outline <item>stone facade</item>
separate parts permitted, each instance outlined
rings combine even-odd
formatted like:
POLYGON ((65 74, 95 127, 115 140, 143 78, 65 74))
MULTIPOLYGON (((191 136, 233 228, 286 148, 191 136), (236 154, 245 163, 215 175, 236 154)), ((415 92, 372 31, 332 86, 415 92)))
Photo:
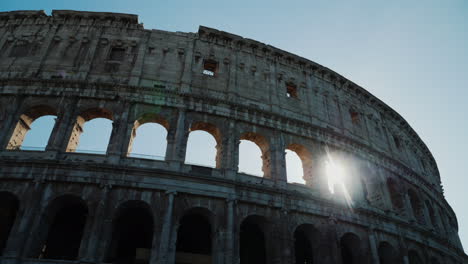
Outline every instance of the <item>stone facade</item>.
POLYGON ((468 263, 459 239, 456 216, 444 197, 437 165, 429 150, 405 120, 387 105, 362 88, 329 69, 311 61, 260 42, 201 26, 196 34, 144 29, 135 15, 56 10, 49 16, 42 11, 17 11, 0 13, 0 231, 1 263, 159 263, 406 263, 441 263, 453 264, 468 263), (159 123, 168 130, 165 160, 157 161, 128 156, 138 126, 148 122, 159 123), (75 153, 84 122, 97 117, 113 120, 111 139, 105 155, 75 153), (184 164, 188 135, 192 130, 203 130, 213 135, 217 142, 216 169, 184 164), (328 191, 325 169, 327 152, 348 161, 351 207, 339 194, 333 195, 328 191), (31 122, 44 115, 58 116, 45 151, 25 151, 20 148, 31 122), (264 178, 238 173, 239 142, 242 138, 255 142, 262 151, 264 178), (303 161, 305 185, 288 183, 285 166, 285 148, 295 151, 303 161))

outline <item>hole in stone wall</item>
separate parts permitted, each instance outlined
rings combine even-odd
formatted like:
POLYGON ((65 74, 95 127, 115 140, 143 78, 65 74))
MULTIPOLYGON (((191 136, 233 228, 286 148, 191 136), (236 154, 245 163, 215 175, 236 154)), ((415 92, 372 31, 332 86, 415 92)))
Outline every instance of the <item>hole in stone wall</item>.
POLYGON ((167 131, 165 127, 157 123, 151 123, 145 123, 137 127, 134 131, 134 135, 132 135, 132 139, 131 146, 129 146, 130 151, 128 155, 130 157, 142 158, 158 160, 164 160, 167 146, 167 131))
POLYGON ((20 148, 22 150, 45 150, 49 139, 55 124, 57 116, 50 115, 46 115, 38 118, 31 123, 30 130, 26 134, 23 142, 20 148))
POLYGON ((351 233, 347 233, 341 237, 340 242, 341 255, 342 259, 342 264, 356 264, 360 263, 359 257, 360 253, 360 241, 359 237, 354 234, 351 233))
POLYGON ((180 223, 177 235, 176 256, 176 263, 196 263, 205 264, 211 263, 212 241, 211 226, 208 220, 203 215, 192 213, 183 217, 180 223))
POLYGON ((252 141, 248 140, 241 140, 239 146, 239 163, 238 167, 239 172, 262 177, 264 173, 262 169, 263 163, 262 156, 262 152, 260 148, 257 144, 252 141))
POLYGON ((249 217, 243 221, 240 228, 240 264, 266 264, 266 253, 265 238, 264 233, 260 227, 261 223, 254 217, 249 217))
POLYGON ((397 137, 399 136, 393 135, 393 139, 396 147, 398 149, 402 148, 401 147, 400 139, 397 137))
POLYGON ((192 131, 189 135, 187 145, 185 163, 190 164, 203 166, 215 168, 216 166, 217 149, 216 148, 217 145, 216 140, 210 133, 203 131, 192 131))
POLYGON ((288 149, 284 152, 286 152, 286 161, 287 181, 290 183, 297 183, 304 184, 306 183, 303 176, 304 176, 304 171, 302 162, 300 158, 296 152, 288 149))
POLYGON ((351 109, 350 108, 349 112, 351 120, 353 124, 359 124, 360 122, 360 120, 359 113, 351 109))
POLYGON ((126 49, 125 48, 117 47, 112 47, 110 52, 109 55, 109 60, 114 61, 123 61, 125 56, 126 49))
POLYGON ((393 247, 392 245, 387 242, 381 242, 379 243, 378 252, 380 264, 393 264, 398 263, 397 254, 397 253, 393 247))
POLYGON ((6 245, 17 214, 19 203, 17 199, 13 194, 4 192, 0 192, 0 256, 2 255, 6 245))
POLYGON ((216 61, 212 60, 204 60, 203 65, 203 72, 201 72, 205 75, 211 76, 215 76, 216 75, 218 63, 216 61))
POLYGON ((419 255, 415 250, 410 250, 408 254, 409 264, 423 264, 419 255))
POLYGON ((402 194, 396 182, 396 181, 391 178, 387 178, 387 185, 390 196, 390 198, 393 207, 396 212, 400 214, 403 214, 404 210, 404 202, 402 194))
POLYGON ((421 202, 418 196, 414 190, 410 189, 408 192, 408 194, 413 212, 414 217, 415 217, 417 222, 421 224, 423 224, 425 223, 423 207, 421 202))
POLYGON ((63 202, 63 203, 52 219, 48 232, 47 238, 41 248, 41 252, 38 258, 50 259, 73 260, 77 259, 86 220, 87 216, 87 208, 82 204, 76 201, 69 200, 63 202))
POLYGON ((138 201, 130 201, 121 206, 118 217, 114 220, 113 227, 112 240, 108 256, 107 262, 122 264, 132 264, 136 263, 141 264, 149 263, 153 236, 153 219, 146 206, 138 201))
POLYGON ((106 154, 110 138, 112 131, 112 120, 105 118, 95 118, 84 123, 82 130, 83 131, 79 138, 79 142, 77 145, 76 152, 82 153, 101 154, 106 154))
POLYGON ((296 85, 291 83, 287 83, 286 86, 286 96, 289 98, 298 98, 297 86, 296 85))
POLYGON ((316 237, 316 231, 313 226, 308 224, 304 224, 295 229, 294 236, 294 241, 295 257, 296 263, 305 264, 310 264, 314 263, 313 258, 314 260, 314 253, 312 245, 313 241, 312 239, 316 237))

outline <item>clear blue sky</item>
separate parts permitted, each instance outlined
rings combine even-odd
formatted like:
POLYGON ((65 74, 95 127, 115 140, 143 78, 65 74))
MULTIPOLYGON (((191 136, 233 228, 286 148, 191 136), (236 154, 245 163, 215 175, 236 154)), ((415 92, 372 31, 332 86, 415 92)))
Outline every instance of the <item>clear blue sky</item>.
POLYGON ((307 58, 330 68, 362 86, 385 102, 403 116, 421 137, 432 152, 438 164, 447 199, 457 213, 460 229, 460 236, 464 245, 468 248, 468 214, 467 205, 468 138, 467 105, 468 93, 468 1, 463 0, 363 1, 243 1, 179 1, 175 0, 129 1, 120 0, 108 1, 83 0, 77 1, 10 1, 2 1, 0 10, 43 9, 48 13, 53 9, 68 9, 119 12, 138 14, 145 27, 173 31, 196 32, 200 24, 264 42, 307 58))

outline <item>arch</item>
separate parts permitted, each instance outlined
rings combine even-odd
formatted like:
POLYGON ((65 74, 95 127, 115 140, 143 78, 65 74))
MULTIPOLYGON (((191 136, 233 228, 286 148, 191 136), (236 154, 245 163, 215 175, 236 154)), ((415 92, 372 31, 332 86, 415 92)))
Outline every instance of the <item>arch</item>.
MULTIPOLYGON (((34 121, 44 116, 52 116, 56 117, 57 113, 56 109, 47 105, 39 105, 30 108, 22 114, 20 116, 7 145, 7 149, 11 150, 15 150, 20 149, 27 134, 30 129, 31 131, 31 126, 34 121)), ((46 140, 50 137, 51 131, 49 131, 46 140)))
POLYGON ((297 165, 292 168, 291 167, 290 161, 294 161, 288 159, 288 154, 287 152, 286 160, 287 178, 288 182, 295 182, 309 184, 311 183, 312 167, 312 156, 310 152, 302 145, 293 143, 287 146, 286 149, 296 154, 300 161, 302 169, 302 177, 295 178, 290 172, 294 172, 298 170, 297 165))
POLYGON ((138 200, 125 201, 120 205, 114 218, 113 223, 112 236, 107 255, 107 262, 112 263, 149 263, 153 237, 154 224, 153 215, 151 211, 151 207, 145 202, 138 200))
POLYGON ((423 264, 423 263, 419 254, 416 250, 410 250, 408 253, 409 264, 423 264))
POLYGON ((404 200, 402 194, 398 185, 395 180, 391 178, 387 178, 387 186, 390 197, 393 209, 398 213, 401 214, 404 212, 405 205, 404 207, 404 200))
POLYGON ((409 189, 408 192, 408 194, 413 213, 413 214, 415 218, 418 223, 423 224, 425 223, 423 207, 423 205, 421 201, 416 193, 413 189, 409 189))
POLYGON ((40 242, 32 253, 34 257, 48 259, 73 260, 77 260, 88 212, 88 208, 85 202, 79 197, 72 195, 63 195, 51 201, 42 218, 41 225, 42 228, 39 232, 38 238, 40 242))
POLYGON ((432 257, 430 261, 430 264, 440 264, 440 262, 437 257, 432 257))
POLYGON ((106 153, 112 131, 113 114, 109 110, 101 108, 93 108, 82 112, 77 118, 73 127, 66 150, 68 152, 78 152, 87 153, 104 154, 106 153), (90 126, 86 123, 93 120, 90 126), (85 140, 80 139, 82 136, 86 136, 85 140), (97 143, 100 147, 98 148, 94 147, 97 143))
POLYGON ((425 200, 425 205, 428 211, 429 217, 429 218, 434 229, 438 229, 438 224, 434 210, 429 201, 430 200, 425 200))
POLYGON ((6 246, 14 223, 18 212, 19 206, 19 201, 17 197, 13 194, 9 192, 0 192, 0 256, 3 255, 3 252, 6 246))
POLYGON ((385 241, 383 241, 379 243, 378 250, 379 260, 380 264, 396 264, 400 263, 398 260, 398 255, 394 247, 389 243, 385 241))
POLYGON ((361 247, 361 242, 359 237, 353 233, 346 233, 341 237, 340 242, 340 247, 342 262, 342 264, 356 264, 361 263, 360 261, 361 247))
POLYGON ((378 172, 375 167, 365 166, 361 167, 362 172, 361 177, 365 191, 365 197, 369 204, 376 207, 381 209, 385 209, 384 191, 382 187, 383 183, 378 172))
POLYGON ((185 162, 187 163, 210 167, 221 168, 222 150, 222 146, 221 133, 217 127, 210 123, 202 122, 196 122, 192 124, 189 130, 189 134, 187 142, 186 155, 185 162))
POLYGON ((245 172, 254 175, 258 175, 260 171, 258 167, 256 162, 261 162, 261 170, 264 178, 271 178, 270 171, 270 159, 269 146, 268 142, 265 137, 257 133, 248 132, 241 135, 240 140, 241 142, 239 148, 239 172, 245 172), (255 154, 250 156, 249 153, 257 152, 257 150, 260 150, 261 156, 259 161, 255 154), (247 141, 254 144, 249 144, 247 141))
POLYGON ((298 264, 310 264, 314 263, 314 243, 318 243, 316 242, 319 241, 319 237, 317 229, 313 225, 309 224, 302 224, 295 229, 294 234, 294 241, 295 263, 298 264))
POLYGON ((213 243, 213 227, 211 219, 212 219, 212 214, 208 209, 196 207, 189 210, 185 213, 179 222, 179 227, 177 231, 176 254, 176 263, 196 263, 205 264, 212 263, 213 243))
POLYGON ((240 226, 240 230, 239 234, 240 238, 240 264, 263 264, 267 263, 266 257, 266 245, 265 232, 264 228, 266 224, 265 218, 257 215, 249 216, 243 220, 240 226))
POLYGON ((130 137, 127 152, 127 156, 160 160, 164 160, 167 147, 167 136, 169 129, 169 125, 168 121, 158 114, 150 113, 145 113, 135 121, 130 137))

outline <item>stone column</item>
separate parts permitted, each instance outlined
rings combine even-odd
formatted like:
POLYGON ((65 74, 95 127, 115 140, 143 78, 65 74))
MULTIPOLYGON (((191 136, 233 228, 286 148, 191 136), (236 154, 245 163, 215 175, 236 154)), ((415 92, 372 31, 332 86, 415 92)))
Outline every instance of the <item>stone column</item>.
MULTIPOLYGON (((270 156, 269 162, 270 172, 270 178, 274 180, 279 184, 283 183, 283 184, 287 182, 286 170, 285 147, 283 135, 280 133, 275 133, 275 139, 271 140, 269 148, 270 156)), ((265 171, 265 176, 267 176, 266 173, 265 171)))
POLYGON ((16 127, 16 125, 19 120, 20 115, 21 105, 23 101, 23 98, 19 96, 15 96, 13 101, 9 104, 7 106, 4 113, 3 112, 3 117, 0 116, 4 120, 1 120, 0 129, 0 146, 1 150, 6 149, 9 141, 16 127))
POLYGON ((174 263, 169 261, 169 252, 171 251, 170 247, 171 235, 173 227, 172 223, 174 203, 174 198, 177 193, 174 191, 166 191, 168 202, 165 215, 164 215, 162 228, 160 236, 160 241, 159 245, 153 244, 153 248, 151 254, 151 264, 156 263, 163 264, 170 263, 174 263))
POLYGON ((225 170, 228 177, 234 177, 238 170, 239 156, 239 145, 240 143, 239 136, 236 129, 236 124, 234 120, 230 120, 223 130, 225 134, 223 135, 222 142, 222 147, 221 168, 225 170))
POLYGON ((51 151, 64 151, 69 138, 66 137, 68 132, 74 125, 76 121, 76 117, 75 116, 79 113, 76 113, 77 103, 77 99, 64 99, 62 102, 62 106, 58 113, 54 127, 51 134, 47 145, 46 150, 51 151))
POLYGON ((129 112, 130 105, 128 102, 124 102, 122 107, 123 111, 119 115, 115 115, 113 123, 113 127, 107 150, 107 154, 109 159, 113 162, 118 163, 121 157, 126 156, 127 150, 122 148, 127 144, 125 143, 131 139, 126 138, 127 132, 126 134, 128 124, 129 112))
POLYGON ((312 167, 313 165, 312 172, 312 177, 307 183, 315 193, 320 196, 325 198, 329 198, 331 194, 328 187, 328 181, 326 171, 327 154, 324 146, 320 143, 312 142, 313 147, 312 160, 313 158, 312 167))
POLYGON ((111 189, 111 185, 106 184, 102 186, 101 197, 97 205, 94 209, 94 213, 90 214, 87 220, 88 222, 85 228, 79 255, 84 262, 96 263, 103 260, 105 256, 106 252, 106 248, 101 247, 101 250, 97 250, 100 248, 100 241, 105 240, 102 238, 106 238, 109 236, 104 236, 104 223, 106 220, 106 214, 109 210, 109 193, 111 189))
POLYGON ((224 263, 229 264, 234 264, 238 263, 237 259, 234 255, 234 250, 235 244, 237 240, 234 235, 235 233, 235 229, 234 231, 235 225, 234 226, 235 217, 235 213, 234 208, 236 203, 236 199, 230 199, 230 198, 226 200, 227 206, 226 230, 224 239, 225 243, 224 259, 224 263))
POLYGON ((186 123, 186 114, 185 109, 178 109, 177 122, 175 125, 171 125, 168 132, 167 139, 166 161, 167 161, 174 167, 179 167, 184 163, 185 159, 185 155, 188 136, 189 133, 187 124, 186 123))
POLYGON ((142 37, 141 40, 138 50, 137 58, 134 64, 134 66, 131 72, 129 80, 129 85, 136 86, 140 85, 140 77, 142 73, 143 66, 144 60, 146 53, 147 46, 151 33, 147 32, 144 33, 148 36, 142 37))
POLYGON ((378 254, 378 250, 374 233, 374 229, 370 227, 369 232, 369 243, 370 247, 371 259, 373 264, 380 264, 379 256, 378 254))

